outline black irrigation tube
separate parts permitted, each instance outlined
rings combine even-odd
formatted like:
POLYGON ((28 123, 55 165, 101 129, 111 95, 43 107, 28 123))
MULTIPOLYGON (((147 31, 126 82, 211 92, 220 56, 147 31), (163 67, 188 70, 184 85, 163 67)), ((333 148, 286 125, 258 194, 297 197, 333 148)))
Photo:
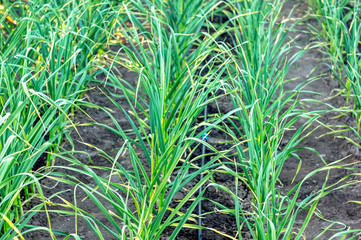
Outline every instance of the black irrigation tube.
MULTIPOLYGON (((202 240, 202 220, 201 216, 202 212, 202 200, 200 200, 198 204, 198 224, 200 228, 198 230, 198 240, 202 240)), ((202 155, 200 167, 203 168, 205 161, 206 145, 204 144, 202 144, 202 155)), ((207 120, 208 110, 208 105, 206 105, 204 109, 204 122, 208 121, 207 120)), ((208 133, 204 133, 202 136, 202 140, 205 141, 207 141, 208 137, 208 133)), ((199 195, 201 195, 203 190, 202 185, 201 185, 199 189, 199 195)), ((203 178, 203 172, 201 172, 200 175, 200 182, 203 178)), ((204 130, 206 129, 206 125, 204 125, 204 130)), ((209 98, 206 98, 206 102, 207 100, 209 98)))
MULTIPOLYGON (((202 212, 202 200, 200 200, 198 204, 198 224, 200 228, 198 230, 198 240, 202 240, 203 232, 201 226, 202 228, 202 220, 201 216, 202 212)), ((203 168, 205 161, 206 145, 204 144, 202 144, 202 155, 200 167, 203 168)), ((204 122, 208 121, 207 120, 208 110, 208 105, 206 105, 204 109, 204 122)), ((207 132, 202 135, 202 139, 203 141, 207 141, 208 139, 208 134, 207 132)), ((223 22, 223 15, 221 15, 219 21, 221 25, 223 22)), ((202 194, 202 189, 203 191, 202 184, 199 189, 199 195, 202 194)), ((202 180, 204 175, 202 171, 200 174, 200 181, 202 180)), ((204 130, 206 129, 206 125, 204 125, 204 130)), ((208 96, 206 99, 207 102, 208 98, 208 96)))

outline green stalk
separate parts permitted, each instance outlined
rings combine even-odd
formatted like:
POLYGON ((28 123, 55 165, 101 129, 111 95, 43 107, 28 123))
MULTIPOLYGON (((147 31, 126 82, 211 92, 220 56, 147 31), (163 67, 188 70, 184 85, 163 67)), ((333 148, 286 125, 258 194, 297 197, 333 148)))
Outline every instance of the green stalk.
POLYGON ((0 165, 1 169, 0 206, 2 217, 0 222, 1 234, 1 239, 8 239, 23 230, 26 223, 21 220, 29 220, 23 210, 22 203, 31 197, 36 195, 34 178, 40 178, 40 175, 30 174, 34 165, 43 154, 48 154, 48 167, 54 158, 51 152, 56 153, 71 120, 67 114, 76 107, 75 102, 80 98, 94 74, 90 74, 90 70, 116 26, 116 20, 122 12, 122 5, 116 5, 110 1, 59 1, 49 2, 40 0, 25 2, 19 1, 13 4, 9 1, 3 1, 0 5, 0 109, 0 165), (22 199, 20 193, 24 191, 26 199, 22 199), (14 20, 14 25, 9 25, 9 20, 14 20))
MULTIPOLYGON (((298 96, 301 91, 302 84, 292 91, 284 91, 285 77, 291 65, 300 58, 305 50, 299 52, 287 59, 291 47, 285 44, 287 33, 286 20, 280 21, 281 11, 284 1, 235 1, 234 5, 230 5, 232 13, 229 23, 228 32, 233 41, 233 46, 228 51, 228 79, 226 89, 231 98, 234 108, 239 109, 232 118, 228 119, 233 127, 224 126, 234 141, 239 163, 235 163, 240 172, 235 171, 226 166, 222 168, 246 184, 252 194, 253 198, 251 209, 244 209, 238 197, 228 189, 218 185, 216 186, 231 194, 236 202, 235 209, 227 209, 220 203, 216 203, 225 211, 233 213, 237 220, 238 229, 246 226, 254 239, 288 239, 293 234, 287 231, 293 228, 295 215, 291 215, 295 206, 296 197, 291 200, 282 196, 277 188, 277 182, 285 161, 292 156, 296 156, 297 146, 303 138, 302 134, 317 117, 300 110, 298 96), (287 145, 280 151, 280 145, 285 132, 293 128, 294 123, 301 117, 309 120, 296 131, 287 145), (286 215, 281 214, 286 211, 286 215)), ((297 233, 297 237, 303 234, 304 228, 297 233)), ((315 209, 310 209, 310 217, 315 209)), ((238 238, 242 239, 241 233, 238 238)))
MULTIPOLYGON (((101 208, 96 195, 112 203, 117 212, 110 214, 103 210, 115 230, 111 230, 103 224, 100 225, 118 239, 128 239, 131 235, 136 239, 158 239, 166 229, 172 226, 176 227, 170 239, 174 239, 181 229, 189 221, 197 217, 192 213, 202 195, 198 196, 188 211, 182 213, 181 208, 190 200, 200 187, 211 177, 212 173, 208 171, 220 156, 214 158, 201 169, 193 169, 192 162, 202 157, 191 158, 192 154, 186 154, 188 149, 195 150, 194 145, 199 145, 201 135, 210 130, 212 125, 198 133, 195 123, 207 103, 214 101, 215 97, 206 98, 222 86, 221 76, 227 69, 222 65, 218 68, 214 68, 213 61, 218 63, 217 56, 208 62, 208 57, 218 53, 212 36, 203 35, 200 30, 209 15, 217 6, 216 1, 183 1, 176 4, 170 1, 157 1, 149 2, 133 1, 125 9, 132 28, 122 24, 123 34, 127 37, 130 47, 120 43, 127 57, 115 59, 127 68, 139 74, 139 80, 135 87, 103 68, 111 84, 119 89, 128 102, 132 116, 114 100, 112 100, 130 123, 134 134, 128 135, 110 114, 116 127, 112 128, 104 124, 103 126, 116 133, 125 141, 124 147, 129 151, 133 170, 127 172, 117 158, 112 158, 102 151, 113 163, 112 173, 119 175, 123 181, 115 187, 124 195, 117 195, 108 185, 116 186, 110 181, 104 181, 87 169, 87 174, 91 174, 101 190, 101 194, 88 192, 89 197, 101 208), (175 195, 201 173, 205 172, 204 179, 191 189, 181 202, 174 202, 175 195), (129 230, 129 235, 124 235, 124 230, 117 227, 115 219, 121 220, 125 228, 129 230), (127 204, 133 204, 136 209, 135 214, 128 209, 127 204), (146 162, 139 158, 139 150, 144 154, 146 162), (152 171, 147 172, 144 164, 148 165, 152 171), (177 207, 171 209, 172 204, 177 207)), ((219 124, 221 120, 213 124, 219 124)))
POLYGON ((360 21, 360 2, 357 0, 353 2, 353 5, 346 5, 352 3, 346 0, 342 1, 329 0, 321 1, 315 0, 309 2, 315 10, 316 18, 318 20, 320 30, 313 28, 313 29, 321 44, 330 58, 332 64, 329 66, 340 83, 345 88, 342 92, 346 95, 348 105, 353 100, 354 115, 355 113, 358 126, 358 130, 360 127, 360 109, 361 105, 360 84, 359 85, 360 76, 359 72, 361 64, 360 59, 360 45, 359 43, 361 35, 360 21))

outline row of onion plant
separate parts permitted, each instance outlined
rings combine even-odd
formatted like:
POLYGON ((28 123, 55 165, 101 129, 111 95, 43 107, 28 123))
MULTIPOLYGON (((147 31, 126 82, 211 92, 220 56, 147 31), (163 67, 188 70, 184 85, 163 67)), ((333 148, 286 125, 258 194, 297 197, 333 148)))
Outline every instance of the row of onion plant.
POLYGON ((300 191, 304 181, 320 171, 328 171, 333 167, 327 165, 320 169, 310 173, 300 182, 286 194, 282 195, 279 185, 279 177, 286 161, 291 158, 299 159, 301 167, 302 159, 297 155, 297 151, 302 149, 299 144, 311 131, 307 130, 318 116, 318 112, 308 113, 302 109, 303 101, 298 98, 306 82, 302 83, 292 90, 285 90, 286 75, 291 65, 300 58, 305 50, 299 51, 295 55, 290 54, 292 42, 285 43, 288 32, 294 25, 290 22, 281 18, 281 11, 284 1, 236 1, 227 12, 227 16, 230 20, 226 23, 232 43, 226 54, 228 79, 226 89, 230 96, 235 109, 240 109, 229 118, 231 125, 225 127, 234 140, 234 147, 237 152, 236 162, 231 163, 236 169, 226 165, 221 168, 234 176, 236 189, 240 180, 251 190, 253 199, 251 205, 239 198, 237 191, 233 192, 224 186, 215 184, 220 189, 230 194, 236 204, 233 210, 220 203, 216 203, 221 211, 232 214, 236 217, 238 230, 237 238, 241 239, 245 228, 254 239, 299 239, 304 237, 304 231, 314 213, 319 199, 330 191, 330 186, 323 185, 321 190, 304 199, 298 200, 300 191), (295 232, 296 218, 304 209, 308 209, 307 216, 295 232), (281 146, 283 138, 287 133, 289 140, 285 146, 281 146), (298 120, 304 118, 303 124, 298 120), (298 130, 294 129, 297 122, 298 130))
POLYGON ((42 198, 42 193, 38 180, 41 176, 33 167, 38 162, 37 169, 43 165, 52 166, 52 153, 58 152, 58 147, 62 142, 64 135, 68 135, 67 125, 72 123, 69 115, 74 109, 92 75, 91 67, 99 52, 107 41, 107 37, 120 13, 111 2, 82 1, 76 2, 60 1, 48 2, 39 0, 37 1, 2 1, 0 15, 0 60, 1 64, 0 73, 0 163, 1 169, 0 206, 1 210, 0 233, 0 239, 12 239, 17 235, 23 239, 22 231, 27 227, 26 223, 34 213, 23 209, 30 198, 38 197, 42 198))
MULTIPOLYGON (((354 135, 361 141, 361 137, 359 133, 361 121, 361 87, 360 83, 361 79, 361 46, 360 42, 361 38, 361 4, 359 0, 351 1, 337 1, 327 0, 323 1, 313 0, 308 2, 314 11, 314 15, 318 22, 318 26, 312 28, 331 63, 329 66, 332 71, 333 75, 339 82, 343 89, 339 89, 340 93, 346 96, 347 104, 352 106, 347 108, 346 113, 352 112, 356 119, 356 126, 350 126, 346 125, 340 126, 342 130, 333 131, 334 134, 351 130, 354 135)), ((351 236, 351 239, 359 237, 361 229, 350 229, 350 228, 334 235, 332 239, 336 238, 345 239, 351 236)), ((340 136, 360 148, 360 144, 352 137, 340 136)), ((350 202, 360 203, 359 199, 349 199, 350 202)), ((355 175, 359 175, 357 172, 355 175)))
POLYGON ((361 47, 360 43, 361 35, 361 24, 360 6, 361 4, 358 0, 354 1, 335 1, 331 0, 323 1, 318 1, 310 1, 310 4, 314 10, 315 17, 318 21, 318 26, 313 28, 315 34, 318 38, 325 52, 330 58, 331 63, 329 66, 333 73, 333 75, 339 82, 342 87, 341 91, 347 98, 347 102, 351 102, 357 122, 358 130, 360 127, 360 122, 361 94, 360 77, 361 61, 360 55, 361 47))
MULTIPOLYGON (((107 75, 110 86, 120 89, 123 97, 127 100, 131 111, 127 111, 109 96, 132 126, 131 134, 113 118, 116 127, 103 126, 116 133, 122 138, 124 144, 115 158, 100 150, 103 155, 112 160, 113 164, 111 168, 101 167, 110 174, 108 178, 102 178, 95 174, 92 169, 85 166, 83 170, 77 169, 73 170, 93 177, 100 190, 96 191, 84 184, 79 183, 89 197, 99 208, 109 221, 110 225, 101 222, 94 216, 77 208, 75 214, 82 216, 100 239, 104 238, 100 226, 117 239, 158 239, 169 231, 170 239, 174 239, 183 227, 204 228, 197 225, 196 216, 193 211, 202 197, 204 191, 197 195, 199 188, 207 183, 212 175, 212 169, 221 155, 216 156, 201 168, 194 163, 202 157, 191 154, 201 142, 201 136, 222 121, 222 118, 213 123, 204 122, 196 124, 197 120, 202 113, 205 106, 216 98, 213 93, 222 87, 221 77, 226 69, 222 63, 218 61, 219 50, 214 41, 215 37, 201 31, 207 19, 220 3, 216 1, 182 1, 178 2, 168 1, 140 1, 134 0, 126 8, 128 23, 120 25, 124 35, 128 39, 129 45, 119 42, 120 50, 114 55, 114 61, 137 73, 139 77, 135 86, 119 78, 110 69, 102 68, 107 75), (123 164, 119 157, 125 150, 129 152, 132 168, 123 164), (104 200, 111 203, 115 211, 110 212, 101 206, 104 200), (175 195, 186 188, 186 194, 179 202, 175 201, 175 195), (120 179, 120 183, 113 182, 114 177, 120 179), (202 179, 198 180, 200 173, 205 173, 202 179), (130 206, 135 206, 135 211, 131 210, 130 206)), ((66 158, 70 161, 79 164, 75 159, 66 158)), ((72 184, 79 184, 76 178, 72 184)))

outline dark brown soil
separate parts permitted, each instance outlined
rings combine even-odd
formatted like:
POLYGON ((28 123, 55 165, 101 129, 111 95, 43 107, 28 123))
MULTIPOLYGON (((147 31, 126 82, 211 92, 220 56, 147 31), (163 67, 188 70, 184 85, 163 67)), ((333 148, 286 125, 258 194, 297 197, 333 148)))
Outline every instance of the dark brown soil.
MULTIPOLYGON (((337 135, 338 134, 323 135, 330 132, 330 129, 324 126, 329 126, 334 129, 339 129, 335 126, 347 125, 355 127, 354 117, 347 115, 336 118, 339 114, 334 112, 330 112, 322 115, 318 120, 323 124, 313 124, 313 129, 317 129, 301 143, 302 147, 308 147, 316 150, 319 155, 307 150, 300 151, 299 155, 302 160, 302 166, 295 180, 296 183, 300 181, 309 173, 325 165, 319 156, 329 163, 345 158, 340 164, 352 164, 348 166, 359 169, 360 152, 358 148, 340 136, 346 136, 358 142, 354 135, 349 132, 337 135)), ((340 87, 338 81, 332 78, 332 72, 326 64, 328 63, 327 56, 321 53, 319 48, 315 48, 307 51, 305 55, 291 68, 287 76, 289 79, 298 78, 286 86, 291 89, 307 79, 318 76, 321 76, 307 86, 304 90, 320 93, 320 95, 309 93, 305 93, 301 95, 301 99, 315 99, 335 107, 347 107, 346 99, 341 96, 335 96, 340 87)), ((317 207, 324 219, 314 216, 306 229, 305 234, 305 239, 315 239, 325 228, 331 224, 329 221, 341 223, 333 225, 332 229, 345 230, 349 228, 354 229, 361 229, 361 205, 349 202, 347 201, 360 199, 361 183, 356 184, 337 190, 322 198, 319 202, 317 207)), ((283 185, 282 193, 286 193, 293 185, 291 183, 296 173, 298 167, 299 161, 291 158, 285 164, 280 177, 283 185)), ((325 181, 326 173, 318 173, 305 182, 301 190, 300 198, 302 199, 319 190, 325 181)), ((328 185, 336 183, 345 176, 360 171, 358 170, 335 169, 330 172, 330 176, 327 181, 328 185)), ((297 45, 303 48, 307 46, 312 46, 315 42, 315 37, 309 33, 295 33, 292 37, 297 37, 297 45)), ((311 12, 307 7, 307 2, 299 1, 300 5, 296 9, 295 14, 297 17, 304 16, 306 11, 311 12)), ((310 112, 315 110, 330 109, 325 104, 307 104, 307 108, 310 112)), ((336 232, 328 230, 325 234, 321 235, 318 239, 330 239, 336 232)), ((307 213, 305 212, 299 216, 298 226, 300 228, 307 213)), ((308 31, 308 26, 299 24, 296 28, 302 31, 308 31)), ((317 22, 311 18, 304 22, 317 27, 317 22)), ((291 9, 295 3, 290 1, 286 4, 285 8, 291 9)), ((345 183, 351 181, 360 180, 355 176, 351 176, 345 183)), ((285 138, 287 142, 287 136, 285 138)))
MULTIPOLYGON (((316 150, 320 154, 318 155, 308 150, 300 150, 299 155, 302 160, 302 166, 294 182, 292 182, 297 170, 299 160, 291 158, 285 164, 280 179, 282 183, 279 190, 285 194, 297 183, 312 171, 324 165, 320 156, 328 163, 344 158, 343 164, 350 163, 356 163, 351 167, 360 168, 361 153, 358 148, 342 138, 338 138, 334 135, 321 136, 331 130, 316 122, 310 129, 318 128, 302 142, 300 147, 308 147, 316 150)), ((339 222, 343 224, 334 225, 332 229, 361 228, 361 205, 347 201, 361 199, 361 184, 357 183, 336 191, 324 197, 319 201, 318 208, 324 219, 314 216, 305 232, 305 239, 314 239, 331 223, 326 220, 339 222)), ((320 95, 305 93, 301 95, 301 99, 316 99, 339 108, 346 105, 346 99, 339 96, 330 98, 335 94, 335 89, 339 88, 337 81, 331 77, 331 72, 325 64, 328 59, 316 47, 307 51, 303 57, 292 66, 287 76, 288 79, 297 79, 286 84, 286 89, 292 89, 300 83, 315 76, 321 76, 309 84, 305 89, 320 93, 320 95)), ((75 150, 88 152, 92 159, 92 165, 111 166, 110 162, 99 154, 95 149, 87 146, 83 142, 93 145, 103 150, 112 156, 116 155, 123 142, 119 136, 97 125, 77 126, 80 136, 76 131, 72 132, 75 150)), ((75 195, 79 207, 90 213, 106 224, 107 220, 89 199, 83 200, 87 195, 78 188, 74 194, 74 189, 50 179, 44 179, 42 183, 44 192, 47 197, 60 191, 65 191, 59 196, 73 203, 75 195)), ((77 229, 75 229, 75 218, 59 213, 50 213, 52 229, 64 232, 72 233, 76 232, 85 239, 96 239, 95 235, 81 218, 77 218, 77 229)), ((122 114, 100 90, 104 88, 99 84, 92 83, 90 90, 85 94, 86 99, 95 104, 114 110, 113 116, 124 129, 130 128, 129 124, 122 114)), ((232 216, 219 213, 215 213, 207 216, 204 220, 204 225, 231 236, 235 236, 237 231, 235 220, 232 216)), ((86 123, 95 121, 114 126, 111 120, 105 112, 99 109, 89 108, 83 108, 93 120, 89 119, 85 114, 79 111, 75 117, 74 122, 78 124, 86 123)), ((300 32, 290 33, 290 38, 297 38, 295 44, 302 48, 314 44, 316 39, 312 34, 304 32, 309 30, 306 24, 312 24, 316 26, 316 22, 311 19, 296 27, 300 32)), ((325 180, 326 173, 320 173, 307 180, 301 189, 300 200, 320 189, 325 180)), ((329 113, 321 116, 318 120, 327 126, 346 125, 354 125, 354 117, 346 115, 335 119, 336 113, 329 113)), ((206 190, 205 197, 232 207, 233 203, 231 197, 211 187, 206 190)), ((285 14, 297 3, 300 4, 293 13, 294 17, 304 17, 307 10, 307 3, 302 1, 288 1, 285 6, 285 14)), ((332 184, 349 174, 356 172, 346 169, 336 169, 331 171, 327 183, 332 184)), ((234 190, 235 186, 233 178, 225 174, 217 173, 214 178, 217 182, 234 190)), ((218 142, 228 138, 220 132, 213 132, 208 141, 219 149, 226 147, 218 142)), ((131 83, 136 83, 137 75, 121 67, 117 67, 122 78, 131 83)), ((177 239, 188 240, 197 239, 197 230, 183 229, 177 239)), ((39 213, 32 219, 31 225, 48 226, 48 221, 45 214, 39 213)), ((36 231, 26 235, 26 239, 50 239, 49 234, 44 231, 36 231)), ((96 186, 91 178, 65 170, 61 170, 90 185, 96 186)), ((205 230, 203 234, 203 239, 229 239, 213 231, 205 230)), ((241 198, 248 202, 251 196, 246 187, 240 183, 238 190, 241 198)), ((327 105, 316 103, 307 103, 307 109, 311 111, 328 109, 327 105)), ((223 112, 229 111, 232 107, 227 99, 221 99, 218 104, 223 112)), ((202 207, 204 212, 215 210, 215 205, 205 200, 202 207)), ((89 163, 89 156, 80 153, 73 156, 83 163, 89 163)), ((330 239, 335 232, 329 230, 317 239, 330 239)), ((300 214, 297 223, 297 227, 301 227, 307 212, 300 214)), ((125 154, 120 160, 124 166, 130 165, 130 161, 125 154)), ((64 165, 68 163, 63 160, 57 160, 54 165, 64 165)), ((123 106, 129 106, 121 97, 117 101, 123 106)), ((65 142, 64 148, 69 150, 73 149, 69 142, 65 142)), ((342 134, 356 140, 352 134, 348 132, 342 134)), ((104 202, 104 208, 113 209, 108 203, 104 202)), ((104 234, 105 239, 116 239, 110 235, 104 234)), ((53 197, 52 201, 62 203, 61 199, 53 197)), ((99 171, 100 176, 106 177, 108 173, 99 171)), ((359 180, 355 175, 346 181, 359 180)), ((301 125, 305 122, 301 120, 295 124, 301 125)), ((178 198, 182 198, 185 194, 180 192, 178 198)), ((61 209, 58 207, 49 207, 49 209, 61 209)), ((285 143, 289 137, 287 134, 284 139, 285 143)), ((246 235, 242 235, 246 239, 251 239, 246 235)))

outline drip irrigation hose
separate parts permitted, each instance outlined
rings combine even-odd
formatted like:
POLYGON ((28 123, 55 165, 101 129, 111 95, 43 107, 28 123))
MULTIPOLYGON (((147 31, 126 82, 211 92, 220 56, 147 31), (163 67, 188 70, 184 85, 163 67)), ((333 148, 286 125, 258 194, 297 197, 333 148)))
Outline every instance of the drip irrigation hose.
MULTIPOLYGON (((200 200, 198 204, 198 226, 200 227, 198 230, 198 240, 202 240, 202 221, 201 217, 202 211, 202 200, 200 200)), ((203 168, 205 161, 206 145, 204 144, 202 144, 202 155, 200 167, 203 168)), ((208 105, 205 105, 204 112, 204 122, 208 121, 207 120, 208 110, 208 105)), ((202 135, 202 140, 206 142, 207 142, 209 132, 208 134, 207 132, 202 135)), ((219 21, 219 22, 222 26, 223 22, 223 15, 221 15, 219 21)), ((202 194, 203 189, 201 184, 199 191, 199 195, 202 194)), ((203 178, 203 170, 200 175, 200 182, 203 178)), ((204 125, 204 130, 206 130, 206 125, 204 125)), ((208 95, 206 98, 206 102, 208 99, 208 95)))
MULTIPOLYGON (((202 225, 202 221, 201 217, 202 211, 202 200, 200 200, 198 204, 198 224, 200 228, 198 230, 198 240, 202 240, 202 228, 201 230, 202 225)), ((204 165, 205 161, 206 145, 204 144, 202 144, 202 155, 200 167, 202 169, 204 165)), ((204 109, 204 122, 208 121, 207 120, 208 110, 208 106, 206 105, 204 109)), ((208 139, 208 133, 204 133, 202 136, 202 140, 206 142, 208 139)), ((203 190, 202 185, 201 185, 199 189, 199 195, 201 195, 203 190)), ((200 174, 200 182, 203 178, 203 170, 200 174)), ((204 125, 204 130, 206 129, 206 125, 204 125)), ((206 102, 207 100, 209 98, 206 98, 206 102)))

